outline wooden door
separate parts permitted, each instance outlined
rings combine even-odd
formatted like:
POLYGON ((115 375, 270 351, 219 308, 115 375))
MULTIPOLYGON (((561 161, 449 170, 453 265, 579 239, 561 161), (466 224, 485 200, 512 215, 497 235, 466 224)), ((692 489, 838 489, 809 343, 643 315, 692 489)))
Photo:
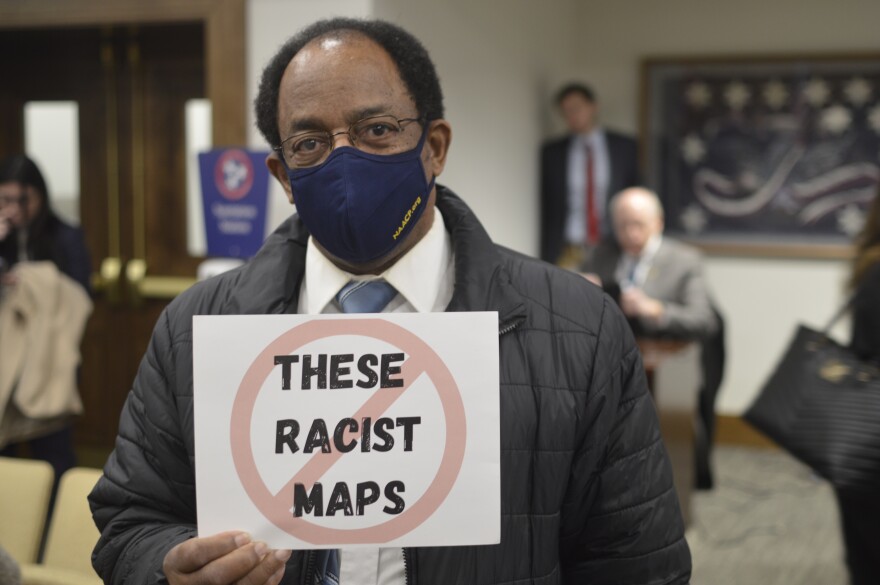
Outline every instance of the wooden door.
POLYGON ((120 412, 155 323, 168 299, 150 298, 148 284, 158 281, 177 285, 192 281, 199 259, 187 254, 186 212, 185 105, 188 100, 205 96, 204 26, 198 23, 186 24, 87 27, 79 29, 23 29, 0 32, 0 78, 9 81, 0 93, 0 156, 24 150, 23 108, 26 102, 48 100, 76 101, 79 114, 80 216, 95 270, 95 308, 85 332, 80 383, 85 412, 76 427, 77 446, 105 450, 113 445, 120 412))

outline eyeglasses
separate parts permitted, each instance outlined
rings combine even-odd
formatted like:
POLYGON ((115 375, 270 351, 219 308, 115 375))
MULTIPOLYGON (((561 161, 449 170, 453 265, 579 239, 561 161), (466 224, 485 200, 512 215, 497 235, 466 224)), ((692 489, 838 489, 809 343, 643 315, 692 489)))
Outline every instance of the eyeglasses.
POLYGON ((336 136, 346 134, 354 147, 365 152, 376 154, 392 154, 403 151, 414 142, 413 137, 404 135, 406 125, 412 122, 423 123, 423 118, 409 118, 399 119, 391 115, 378 115, 364 118, 351 124, 347 130, 335 133, 318 130, 299 133, 286 138, 274 150, 279 152, 288 168, 306 168, 318 165, 325 160, 333 149, 336 136))

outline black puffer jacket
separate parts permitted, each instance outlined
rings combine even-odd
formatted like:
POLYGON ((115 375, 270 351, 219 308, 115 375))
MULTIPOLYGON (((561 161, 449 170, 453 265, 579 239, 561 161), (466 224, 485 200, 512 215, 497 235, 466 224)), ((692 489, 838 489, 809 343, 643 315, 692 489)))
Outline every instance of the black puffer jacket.
MULTIPOLYGON (((455 288, 449 311, 498 310, 501 369, 501 545, 407 549, 407 582, 419 584, 679 584, 689 582, 690 558, 668 460, 638 353, 623 317, 606 296, 579 276, 495 246, 465 203, 441 186, 437 202, 455 246, 455 288)), ((102 535, 92 561, 106 583, 139 585, 165 582, 160 566, 167 551, 182 540, 195 536, 196 506, 194 479, 191 317, 196 314, 254 314, 294 312, 304 269, 306 233, 294 218, 270 236, 260 253, 243 268, 195 286, 172 303, 161 317, 122 414, 116 448, 89 500, 102 535)), ((293 554, 285 577, 306 584, 310 552, 293 554)))

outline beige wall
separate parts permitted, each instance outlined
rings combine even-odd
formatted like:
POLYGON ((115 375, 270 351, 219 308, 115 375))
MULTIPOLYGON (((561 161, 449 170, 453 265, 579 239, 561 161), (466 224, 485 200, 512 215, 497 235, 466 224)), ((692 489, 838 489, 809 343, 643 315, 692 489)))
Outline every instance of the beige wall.
POLYGON ((712 55, 822 52, 833 51, 879 51, 880 45, 877 23, 880 18, 880 3, 875 0, 738 0, 734 2, 723 0, 586 0, 578 3, 577 68, 573 72, 591 80, 601 93, 606 121, 625 130, 636 131, 639 88, 639 64, 642 58, 673 55, 712 55))

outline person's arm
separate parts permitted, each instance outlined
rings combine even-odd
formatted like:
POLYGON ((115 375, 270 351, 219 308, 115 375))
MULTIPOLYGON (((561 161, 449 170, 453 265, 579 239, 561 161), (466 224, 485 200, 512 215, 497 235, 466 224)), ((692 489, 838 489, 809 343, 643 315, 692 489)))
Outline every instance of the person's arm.
POLYGON ((671 299, 655 299, 661 306, 658 314, 653 314, 639 320, 645 332, 651 334, 665 334, 678 337, 691 338, 705 338, 717 331, 719 324, 712 308, 709 294, 702 268, 702 259, 697 253, 687 259, 677 285, 677 293, 671 299))
POLYGON ((593 379, 584 419, 584 431, 573 460, 563 508, 560 547, 564 583, 600 585, 682 585, 689 582, 691 567, 690 553, 684 537, 684 527, 669 460, 660 433, 655 407, 649 393, 640 355, 623 316, 606 297, 602 324, 591 366, 593 379))
POLYGON ((540 223, 539 227, 540 233, 540 258, 547 262, 555 262, 556 258, 554 256, 558 254, 554 244, 557 237, 550 230, 553 203, 553 180, 551 175, 552 161, 552 152, 549 145, 544 145, 541 150, 540 159, 540 184, 539 201, 540 223))
POLYGON ((94 518, 101 535, 93 554, 93 566, 106 584, 122 584, 233 583, 272 584, 280 581, 289 551, 276 552, 240 533, 229 533, 196 539, 196 501, 193 463, 187 445, 191 445, 192 428, 181 428, 191 420, 192 390, 187 368, 176 368, 174 343, 191 344, 190 338, 172 339, 169 312, 167 308, 160 318, 123 410, 115 449, 104 468, 104 474, 88 498, 94 518), (177 380, 177 371, 184 372, 185 380, 177 380))
POLYGON ((163 582, 162 564, 165 554, 175 545, 196 535, 194 475, 180 427, 178 409, 192 406, 180 404, 174 392, 173 348, 167 309, 160 318, 122 411, 115 448, 104 468, 104 473, 89 497, 94 518, 101 535, 93 554, 93 565, 106 584, 141 583, 146 584, 163 582))
POLYGON ((562 253, 565 241, 564 227, 567 210, 567 171, 568 143, 567 139, 562 141, 556 141, 545 144, 541 150, 540 179, 540 249, 541 259, 550 263, 556 263, 562 253))
POLYGON ((91 282, 91 259, 86 245, 83 231, 79 228, 62 224, 55 243, 56 249, 56 256, 60 261, 59 269, 68 276, 77 282, 91 295, 92 291, 91 282))

